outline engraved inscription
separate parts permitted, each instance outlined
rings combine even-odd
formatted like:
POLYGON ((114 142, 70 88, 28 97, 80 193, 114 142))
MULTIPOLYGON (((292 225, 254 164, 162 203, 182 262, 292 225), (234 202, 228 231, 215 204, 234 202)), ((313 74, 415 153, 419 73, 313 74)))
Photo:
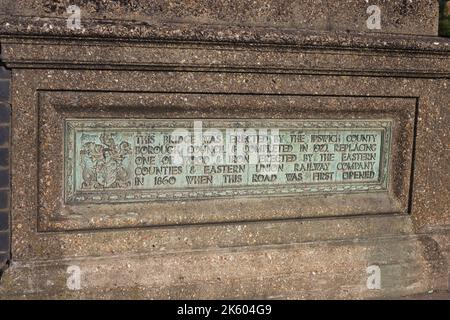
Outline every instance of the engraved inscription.
POLYGON ((283 196, 318 193, 361 192, 374 192, 387 189, 392 120, 288 120, 254 119, 237 120, 211 119, 204 120, 130 119, 67 119, 65 135, 65 203, 102 203, 202 199, 211 198, 274 196, 283 196))

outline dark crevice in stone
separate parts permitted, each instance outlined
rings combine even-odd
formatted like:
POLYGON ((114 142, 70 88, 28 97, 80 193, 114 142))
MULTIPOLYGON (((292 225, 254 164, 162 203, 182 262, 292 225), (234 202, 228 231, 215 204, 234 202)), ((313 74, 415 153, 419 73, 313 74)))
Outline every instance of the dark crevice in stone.
POLYGON ((9 268, 11 264, 11 260, 10 259, 6 260, 3 264, 4 265, 0 265, 0 283, 1 285, 2 277, 5 271, 9 268))

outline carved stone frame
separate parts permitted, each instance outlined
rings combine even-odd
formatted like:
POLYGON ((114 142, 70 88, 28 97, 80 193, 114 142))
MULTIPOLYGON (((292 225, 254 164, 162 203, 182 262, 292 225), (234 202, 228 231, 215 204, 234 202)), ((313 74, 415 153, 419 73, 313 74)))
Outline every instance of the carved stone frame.
POLYGON ((409 187, 416 105, 416 98, 365 97, 288 94, 272 95, 235 93, 121 92, 69 91, 65 92, 41 91, 39 95, 39 133, 41 165, 39 169, 40 181, 38 224, 40 231, 79 230, 87 229, 145 227, 168 225, 187 225, 191 224, 275 220, 296 218, 376 214, 389 214, 407 213, 409 205, 409 187), (172 201, 160 201, 136 203, 70 204, 64 200, 63 164, 65 119, 91 119, 94 115, 102 119, 114 119, 126 117, 157 119, 260 119, 266 121, 273 119, 335 119, 342 122, 346 119, 361 120, 367 119, 380 120, 388 119, 393 122, 391 159, 387 168, 396 174, 387 181, 388 189, 369 192, 361 190, 350 193, 291 195, 283 197, 232 197, 234 201, 218 198, 172 201), (51 161, 57 157, 60 161, 51 161))

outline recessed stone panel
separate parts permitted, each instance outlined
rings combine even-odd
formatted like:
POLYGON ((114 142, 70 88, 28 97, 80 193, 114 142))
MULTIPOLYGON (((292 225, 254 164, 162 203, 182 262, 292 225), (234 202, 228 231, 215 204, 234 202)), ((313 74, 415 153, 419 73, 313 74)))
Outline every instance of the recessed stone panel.
POLYGON ((136 92, 40 92, 39 121, 40 158, 39 229, 45 231, 112 228, 270 220, 277 219, 395 213, 407 213, 409 209, 409 187, 416 100, 412 98, 335 97, 302 95, 269 95, 136 92), (184 148, 202 152, 187 154, 191 161, 176 163, 176 154, 184 148), (239 145, 237 132, 250 133, 239 145), (241 158, 235 156, 239 147, 244 151, 241 158), (256 147, 257 153, 247 152, 256 147), (271 138, 275 144, 266 144, 271 138))

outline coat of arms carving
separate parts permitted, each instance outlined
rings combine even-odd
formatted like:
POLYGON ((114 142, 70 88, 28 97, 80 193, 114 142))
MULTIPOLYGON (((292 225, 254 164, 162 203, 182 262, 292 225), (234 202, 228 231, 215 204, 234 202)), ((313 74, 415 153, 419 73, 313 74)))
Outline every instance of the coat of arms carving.
POLYGON ((122 141, 116 142, 117 135, 110 133, 102 133, 99 137, 100 143, 93 141, 85 142, 82 146, 80 152, 80 164, 82 171, 82 189, 124 188, 129 187, 131 183, 130 179, 131 175, 129 163, 129 157, 132 153, 132 149, 130 143, 126 141, 122 141))

